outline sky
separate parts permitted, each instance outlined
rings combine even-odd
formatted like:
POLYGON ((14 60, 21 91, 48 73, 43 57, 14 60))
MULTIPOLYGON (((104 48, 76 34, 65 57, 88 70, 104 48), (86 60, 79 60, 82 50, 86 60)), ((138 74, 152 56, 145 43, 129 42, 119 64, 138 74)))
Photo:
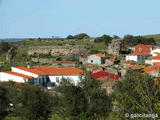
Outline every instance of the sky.
POLYGON ((74 35, 80 33, 86 33, 91 36, 94 37, 100 36, 104 34, 110 35, 114 35, 123 36, 128 34, 133 35, 160 34, 160 0, 0 0, 0 38, 22 38, 53 37, 51 36, 65 37, 69 35, 74 35))

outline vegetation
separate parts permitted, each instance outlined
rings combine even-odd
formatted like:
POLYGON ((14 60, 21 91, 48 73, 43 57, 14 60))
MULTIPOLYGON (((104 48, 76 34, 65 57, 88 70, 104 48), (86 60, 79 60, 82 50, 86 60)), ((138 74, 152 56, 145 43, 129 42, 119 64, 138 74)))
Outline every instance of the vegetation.
POLYGON ((139 36, 135 36, 137 37, 131 35, 127 35, 125 36, 124 37, 122 43, 122 45, 128 45, 132 47, 137 45, 139 44, 143 44, 150 45, 148 44, 152 45, 155 45, 156 43, 154 39, 155 38, 147 38, 139 36))
POLYGON ((111 100, 109 96, 107 96, 105 91, 101 89, 100 84, 98 81, 96 81, 88 76, 86 78, 81 80, 81 81, 77 86, 69 80, 63 80, 60 84, 56 89, 55 91, 56 91, 58 98, 57 98, 58 103, 56 109, 57 112, 56 113, 59 117, 63 119, 76 120, 103 120, 108 116, 111 111, 111 100))
MULTIPOLYGON (((132 114, 138 113, 141 114, 143 113, 158 114, 160 113, 160 86, 157 84, 155 83, 159 82, 159 80, 158 78, 155 82, 148 74, 141 73, 140 71, 134 70, 129 70, 122 81, 118 83, 117 88, 117 90, 115 90, 116 100, 117 102, 118 100, 118 106, 120 109, 119 113, 119 117, 123 120, 124 119, 128 119, 125 117, 125 113, 132 114)), ((140 118, 143 120, 149 120, 152 118, 140 118)), ((139 120, 139 118, 137 119, 139 120)))

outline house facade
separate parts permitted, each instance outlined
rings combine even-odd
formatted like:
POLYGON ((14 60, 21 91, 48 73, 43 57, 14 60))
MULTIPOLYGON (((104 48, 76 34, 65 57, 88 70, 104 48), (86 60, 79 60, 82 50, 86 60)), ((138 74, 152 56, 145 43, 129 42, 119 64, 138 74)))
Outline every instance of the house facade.
POLYGON ((138 62, 145 62, 145 61, 148 57, 152 56, 151 51, 152 53, 152 45, 144 45, 143 44, 135 46, 135 52, 134 52, 130 54, 126 55, 126 61, 131 60, 138 62))
POLYGON ((37 67, 38 66, 29 67, 25 67, 19 66, 21 67, 13 67, 12 66, 11 71, 7 72, 1 72, 0 75, 0 80, 3 81, 11 81, 23 83, 27 82, 34 85, 38 85, 42 86, 49 87, 53 85, 58 85, 60 81, 64 78, 65 79, 67 79, 72 80, 76 85, 80 80, 81 76, 83 73, 84 72, 80 69, 73 67, 57 68, 59 67, 47 67, 43 66, 37 67))
POLYGON ((7 71, 5 72, 0 72, 0 81, 4 82, 7 81, 11 81, 20 83, 24 83, 34 80, 35 78, 31 76, 26 75, 19 73, 18 73, 11 71, 7 71))
POLYGON ((94 54, 87 57, 87 63, 92 64, 99 64, 97 65, 105 64, 105 60, 108 58, 110 58, 105 56, 106 55, 100 54, 94 54))

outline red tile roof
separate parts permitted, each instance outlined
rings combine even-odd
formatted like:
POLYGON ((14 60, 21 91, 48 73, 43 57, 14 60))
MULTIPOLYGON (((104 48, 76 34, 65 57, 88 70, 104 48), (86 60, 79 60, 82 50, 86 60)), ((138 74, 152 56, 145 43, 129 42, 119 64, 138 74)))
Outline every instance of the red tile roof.
POLYGON ((127 68, 125 69, 138 69, 136 70, 144 68, 143 66, 139 65, 130 65, 125 67, 127 68))
POLYGON ((42 75, 46 75, 46 73, 41 71, 37 69, 29 68, 20 66, 18 67, 14 67, 28 72, 29 72, 39 75, 44 76, 42 75))
POLYGON ((92 73, 92 77, 95 79, 102 78, 106 78, 107 77, 112 79, 119 80, 119 75, 116 75, 112 73, 102 71, 98 71, 100 72, 92 73))
POLYGON ((105 55, 98 53, 99 54, 95 54, 95 55, 103 58, 103 57, 107 57, 105 55))
POLYGON ((34 66, 30 68, 22 67, 17 67, 15 68, 21 69, 25 71, 26 71, 37 74, 38 75, 42 75, 40 76, 47 75, 78 75, 83 74, 83 70, 79 69, 80 68, 70 67, 61 68, 55 67, 51 67, 43 66, 37 67, 39 66, 34 66))
POLYGON ((147 45, 142 44, 135 46, 135 51, 137 52, 139 52, 142 53, 140 52, 145 53, 150 53, 151 51, 152 45, 147 45), (140 50, 141 48, 141 52, 140 50))
POLYGON ((116 60, 112 58, 110 59, 106 59, 106 60, 114 62, 115 60, 116 62, 116 60))
POLYGON ((83 74, 83 70, 79 69, 80 68, 70 67, 59 68, 57 67, 44 67, 46 66, 36 67, 37 66, 33 67, 33 68, 41 71, 47 74, 48 75, 78 75, 83 74))
POLYGON ((158 64, 154 65, 153 65, 145 68, 144 71, 146 72, 150 72, 155 71, 156 72, 160 72, 160 68, 159 64, 157 65, 158 64))
POLYGON ((130 54, 127 55, 129 56, 131 56, 136 55, 134 56, 139 55, 151 55, 151 53, 149 52, 134 52, 130 54))
POLYGON ((26 75, 14 72, 10 71, 5 71, 7 72, 2 72, 4 73, 16 76, 26 78, 30 79, 34 79, 35 78, 27 75, 26 75))
POLYGON ((151 59, 156 60, 160 60, 160 55, 156 56, 151 59))
POLYGON ((159 65, 160 63, 160 62, 155 62, 152 64, 157 65, 159 65))

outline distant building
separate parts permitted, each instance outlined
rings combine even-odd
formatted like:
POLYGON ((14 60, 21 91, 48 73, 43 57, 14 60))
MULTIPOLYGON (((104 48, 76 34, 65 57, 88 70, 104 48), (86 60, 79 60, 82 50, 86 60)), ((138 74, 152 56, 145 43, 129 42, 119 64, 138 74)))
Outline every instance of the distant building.
POLYGON ((116 84, 116 81, 119 81, 119 75, 118 75, 111 73, 99 70, 94 71, 92 73, 92 77, 96 80, 100 81, 101 83, 101 87, 105 89, 106 89, 106 93, 109 95, 113 92, 113 88, 116 84))
POLYGON ((105 64, 105 60, 109 58, 109 57, 106 56, 102 54, 92 54, 94 55, 89 55, 87 58, 87 63, 92 64, 99 64, 97 65, 105 64))
POLYGON ((135 52, 134 52, 130 54, 126 55, 126 60, 129 61, 127 60, 132 60, 138 62, 145 62, 145 61, 148 57, 152 56, 151 51, 152 53, 152 45, 144 45, 143 44, 135 46, 135 52))

